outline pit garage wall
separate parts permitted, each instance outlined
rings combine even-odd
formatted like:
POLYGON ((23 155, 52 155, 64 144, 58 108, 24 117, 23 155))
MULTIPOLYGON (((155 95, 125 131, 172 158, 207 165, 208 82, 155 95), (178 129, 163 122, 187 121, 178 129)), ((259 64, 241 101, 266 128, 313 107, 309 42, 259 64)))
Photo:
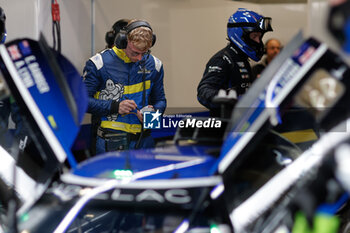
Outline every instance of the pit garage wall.
MULTIPOLYGON (((308 12, 314 9, 306 4, 256 4, 225 0, 95 0, 95 52, 103 49, 105 45, 104 38, 106 32, 117 19, 124 18, 137 18, 149 20, 157 36, 156 46, 152 49, 152 53, 163 61, 165 72, 165 89, 169 108, 184 108, 183 111, 191 111, 200 107, 196 97, 196 89, 202 75, 206 63, 212 55, 226 45, 226 23, 229 16, 240 7, 251 9, 273 18, 273 24, 274 32, 265 35, 265 40, 271 37, 277 37, 285 44, 300 30, 308 33, 310 17, 317 15, 318 11, 308 16, 308 12)), ((57 0, 60 6, 61 14, 62 46, 62 53, 69 58, 81 73, 85 62, 91 55, 91 6, 92 0, 57 0)), ((27 37, 37 39, 41 30, 52 46, 51 0, 0 0, 0 5, 5 9, 7 17, 8 40, 20 37, 27 37)))

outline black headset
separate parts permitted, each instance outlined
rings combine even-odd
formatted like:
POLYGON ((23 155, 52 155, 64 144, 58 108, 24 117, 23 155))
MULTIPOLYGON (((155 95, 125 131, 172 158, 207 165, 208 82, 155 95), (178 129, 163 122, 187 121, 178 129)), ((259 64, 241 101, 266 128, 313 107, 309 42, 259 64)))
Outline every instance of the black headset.
POLYGON ((106 31, 105 40, 107 44, 107 47, 111 48, 114 44, 116 36, 119 32, 122 29, 127 25, 130 20, 128 19, 121 19, 117 21, 113 24, 113 25, 111 30, 107 32, 106 31))
POLYGON ((128 41, 127 42, 127 37, 130 32, 135 29, 141 27, 146 27, 152 30, 152 46, 154 45, 156 40, 156 36, 153 32, 152 28, 151 27, 146 21, 138 20, 139 21, 135 21, 127 25, 124 29, 120 30, 117 34, 114 42, 117 48, 122 49, 126 49, 128 41))

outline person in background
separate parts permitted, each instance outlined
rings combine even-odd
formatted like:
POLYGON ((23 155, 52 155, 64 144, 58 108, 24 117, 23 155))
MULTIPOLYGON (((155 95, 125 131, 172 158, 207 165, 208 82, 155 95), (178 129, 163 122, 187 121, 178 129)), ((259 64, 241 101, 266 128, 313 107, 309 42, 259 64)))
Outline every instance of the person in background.
POLYGON ((281 46, 281 42, 278 39, 272 38, 268 40, 267 40, 265 44, 265 51, 266 57, 263 59, 257 64, 252 67, 252 71, 253 77, 252 81, 254 81, 258 78, 259 78, 262 72, 269 63, 278 55, 281 50, 282 44, 281 46))
POLYGON ((119 32, 121 30, 127 25, 130 20, 128 19, 119 19, 121 20, 117 20, 113 25, 111 30, 107 32, 106 32, 105 36, 106 48, 111 48, 115 45, 114 44, 116 36, 119 32))
POLYGON ((166 101, 163 84, 163 78, 164 74, 162 62, 157 58, 150 54, 150 48, 155 44, 156 38, 151 27, 148 22, 134 19, 130 21, 127 26, 116 35, 115 44, 112 49, 107 49, 93 56, 87 61, 83 71, 83 79, 87 88, 89 99, 88 112, 100 118, 100 124, 97 131, 96 148, 96 155, 108 151, 123 150, 139 148, 150 148, 154 146, 154 141, 149 130, 143 129, 143 120, 142 109, 153 109, 158 114, 164 113, 166 106, 166 101))
MULTIPOLYGON (((105 49, 109 49, 113 48, 116 36, 120 31, 120 30, 124 29, 130 20, 128 19, 118 19, 113 25, 110 31, 107 31, 105 35, 105 39, 106 45, 105 49)), ((91 137, 90 154, 93 155, 97 154, 96 153, 96 149, 97 131, 100 124, 100 117, 97 115, 91 115, 91 131, 90 129, 91 137)), ((103 52, 103 51, 104 50, 100 51, 103 52)))
MULTIPOLYGON (((233 90, 238 98, 245 93, 250 86, 252 81, 251 72, 251 68, 249 62, 249 57, 255 61, 260 61, 264 51, 264 46, 262 39, 265 33, 272 30, 271 23, 271 18, 263 16, 253 11, 248 10, 244 8, 239 8, 236 12, 229 17, 227 25, 227 34, 229 42, 226 47, 222 49, 212 56, 206 65, 205 71, 197 89, 197 99, 201 104, 210 110, 210 116, 221 116, 221 106, 213 100, 220 90, 233 90)), ((227 112, 232 112, 233 104, 230 109, 226 109, 227 112)))

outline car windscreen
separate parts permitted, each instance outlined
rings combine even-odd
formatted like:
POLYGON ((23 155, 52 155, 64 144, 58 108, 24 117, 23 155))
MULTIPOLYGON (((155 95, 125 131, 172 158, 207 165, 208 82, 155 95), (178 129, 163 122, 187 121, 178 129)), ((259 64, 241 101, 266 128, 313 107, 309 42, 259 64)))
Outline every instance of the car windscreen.
POLYGON ((52 175, 52 171, 57 169, 54 163, 48 159, 43 151, 46 149, 42 146, 42 142, 38 141, 34 134, 35 134, 26 122, 28 118, 20 109, 12 94, 8 88, 2 74, 0 76, 1 89, 0 104, 0 182, 0 206, 7 210, 10 200, 16 200, 17 210, 31 204, 44 190, 46 183, 52 175))
MULTIPOLYGON (((62 55, 50 49, 42 35, 39 41, 25 38, 12 41, 0 46, 1 92, 0 100, 2 101, 1 130, 3 156, 10 158, 12 164, 16 164, 18 169, 22 171, 36 183, 46 185, 58 171, 67 158, 71 168, 77 165, 71 150, 72 146, 79 131, 80 123, 84 116, 87 105, 87 94, 80 75, 71 63, 62 55)), ((17 189, 22 186, 22 182, 13 182, 14 178, 10 176, 4 183, 14 184, 17 189)), ((3 176, 10 174, 6 169, 2 168, 0 172, 3 176)), ((37 196, 28 192, 31 200, 37 196)), ((26 195, 18 192, 19 199, 26 195)), ((33 188, 34 192, 41 190, 33 188)))

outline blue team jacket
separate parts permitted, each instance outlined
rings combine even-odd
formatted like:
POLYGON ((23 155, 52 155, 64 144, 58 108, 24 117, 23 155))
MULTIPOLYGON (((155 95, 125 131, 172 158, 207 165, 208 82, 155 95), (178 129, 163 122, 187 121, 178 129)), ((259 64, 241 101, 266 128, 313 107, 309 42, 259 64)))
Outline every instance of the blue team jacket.
POLYGON ((113 49, 108 49, 96 54, 87 61, 83 73, 84 82, 87 88, 89 99, 88 112, 92 114, 97 115, 101 118, 101 127, 106 129, 121 130, 130 133, 137 133, 141 131, 141 124, 136 115, 136 111, 126 115, 115 114, 111 114, 111 105, 113 101, 119 102, 125 99, 130 99, 135 101, 140 110, 142 107, 143 99, 145 100, 145 106, 152 105, 162 113, 163 113, 166 107, 166 100, 164 92, 163 81, 164 74, 162 62, 157 58, 151 54, 145 55, 141 61, 135 63, 130 61, 123 50, 113 47, 113 49), (144 85, 146 92, 145 98, 143 98, 143 91, 144 85))

